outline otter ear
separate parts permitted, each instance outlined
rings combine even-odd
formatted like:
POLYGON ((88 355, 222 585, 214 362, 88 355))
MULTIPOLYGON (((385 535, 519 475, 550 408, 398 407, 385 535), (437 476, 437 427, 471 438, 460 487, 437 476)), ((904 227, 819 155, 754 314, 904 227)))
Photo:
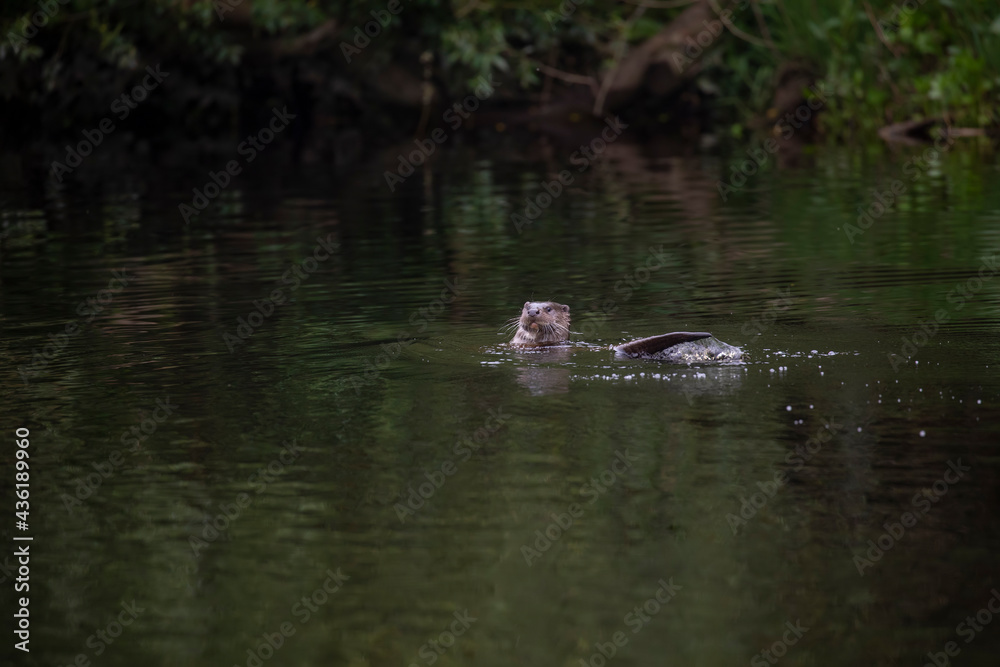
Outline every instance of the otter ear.
POLYGON ((528 307, 530 302, 528 301, 527 300, 524 304, 523 308, 527 308, 528 307))
POLYGON ((570 307, 567 305, 562 305, 562 308, 564 312, 570 312, 570 307))

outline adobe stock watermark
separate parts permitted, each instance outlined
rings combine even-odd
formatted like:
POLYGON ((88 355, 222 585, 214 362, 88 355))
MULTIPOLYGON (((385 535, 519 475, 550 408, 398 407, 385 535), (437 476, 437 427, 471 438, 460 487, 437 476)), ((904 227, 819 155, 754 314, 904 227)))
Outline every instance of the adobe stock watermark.
MULTIPOLYGON (((701 21, 704 28, 693 37, 688 35, 684 41, 684 47, 682 51, 672 51, 671 60, 675 71, 679 74, 683 73, 687 68, 694 64, 715 41, 720 37, 726 26, 731 26, 734 13, 733 9, 727 8, 718 14, 718 18, 701 21)), ((741 0, 736 9, 737 13, 743 10, 751 4, 751 0, 741 0)))
MULTIPOLYGON (((415 149, 406 156, 399 154, 396 171, 384 171, 384 177, 391 192, 408 177, 415 173, 415 168, 423 165, 436 150, 438 145, 445 143, 451 135, 442 128, 437 126, 430 134, 430 138, 414 138, 415 149)), ((485 76, 480 76, 474 89, 474 94, 468 96, 460 102, 455 102, 442 116, 442 120, 447 123, 453 132, 458 130, 461 126, 479 107, 481 102, 493 95, 497 86, 502 85, 498 82, 494 81, 491 74, 488 80, 485 76)))
MULTIPOLYGON (((573 524, 574 520, 585 515, 585 508, 575 501, 568 506, 566 512, 561 514, 551 513, 553 521, 544 528, 535 531, 536 538, 533 544, 534 548, 527 544, 522 545, 520 551, 527 565, 531 567, 533 561, 538 559, 553 546, 573 524)), ((618 478, 631 468, 636 458, 631 455, 627 447, 623 452, 615 450, 615 458, 610 466, 581 486, 580 495, 592 498, 587 504, 592 505, 617 482, 618 478)))
MULTIPOLYGON (((949 321, 951 316, 948 308, 941 308, 936 311, 933 320, 919 322, 920 328, 909 337, 901 337, 902 343, 899 353, 887 353, 887 358, 894 372, 898 372, 899 366, 907 362, 936 335, 941 325, 949 321)), ((957 284, 948 294, 945 301, 956 310, 961 310, 967 301, 971 301, 974 296, 983 288, 984 284, 993 278, 999 270, 995 253, 989 257, 984 257, 976 275, 964 282, 957 284)))
MULTIPOLYGON (((86 647, 93 650, 93 656, 97 658, 103 655, 135 620, 144 612, 145 608, 138 606, 134 598, 130 603, 122 602, 120 612, 102 628, 97 630, 86 639, 85 643, 86 647)), ((72 667, 90 667, 91 660, 85 651, 77 654, 71 664, 72 667)))
POLYGON ((887 522, 883 524, 884 532, 874 540, 868 540, 868 550, 862 555, 855 554, 852 560, 860 575, 864 576, 865 569, 872 567, 883 558, 883 556, 895 546, 905 534, 906 530, 913 527, 927 516, 932 507, 932 503, 937 503, 946 495, 951 486, 962 480, 967 472, 971 471, 971 467, 962 465, 960 458, 955 461, 948 461, 948 470, 927 489, 914 495, 911 501, 912 510, 903 512, 897 522, 887 522))
MULTIPOLYGON (((966 645, 970 643, 992 622, 994 615, 1000 614, 1000 591, 995 588, 990 590, 991 596, 976 614, 968 616, 956 626, 955 631, 960 637, 964 637, 966 645)), ((941 652, 927 652, 929 660, 923 667, 946 667, 951 664, 950 658, 957 657, 961 651, 958 643, 954 641, 947 641, 941 652)))
POLYGON ((761 651, 752 658, 750 662, 752 667, 765 667, 776 664, 779 660, 787 654, 789 648, 795 645, 809 629, 808 627, 801 625, 801 621, 797 619, 794 624, 791 621, 787 621, 784 626, 786 629, 781 638, 773 643, 770 647, 761 651))
POLYGON ((12 49, 17 53, 28 45, 28 41, 36 36, 41 28, 45 26, 58 14, 60 9, 59 5, 67 5, 71 0, 39 0, 38 4, 39 10, 33 13, 25 14, 20 20, 20 27, 15 30, 8 31, 7 38, 12 49))
MULTIPOLYGON (((635 635, 644 629, 663 608, 672 601, 683 587, 673 583, 672 576, 667 582, 663 579, 658 580, 659 587, 652 596, 623 616, 623 622, 635 635)), ((581 667, 604 667, 608 661, 615 657, 621 649, 628 645, 630 638, 622 629, 611 634, 610 641, 604 642, 596 642, 591 646, 593 653, 587 658, 579 658, 581 667)))
MULTIPOLYGON (((783 147, 773 136, 761 141, 761 145, 745 150, 750 158, 732 166, 729 184, 717 180, 717 187, 722 199, 725 203, 731 194, 742 189, 750 178, 757 174, 768 160, 769 156, 777 152, 783 147)), ((826 105, 827 98, 816 84, 808 89, 814 94, 806 101, 774 125, 781 130, 781 141, 787 141, 794 135, 795 131, 811 120, 814 112, 818 111, 826 105)))
POLYGON ((362 26, 355 26, 353 44, 341 40, 339 47, 348 65, 352 62, 352 57, 360 54, 365 48, 371 44, 371 40, 377 38, 392 21, 392 16, 402 13, 403 7, 400 0, 389 0, 384 10, 371 10, 370 14, 374 20, 366 23, 362 26))
MULTIPOLYGON (((337 568, 336 572, 329 569, 325 570, 326 579, 313 591, 294 603, 289 612, 298 620, 298 626, 303 626, 337 593, 350 578, 341 572, 341 568, 337 568)), ((271 632, 264 632, 255 647, 248 648, 246 652, 247 657, 244 663, 245 667, 261 667, 274 656, 297 631, 296 621, 289 620, 281 623, 271 632)))
POLYGON ((791 304, 790 291, 790 285, 784 288, 784 293, 782 290, 775 288, 776 298, 770 301, 768 307, 761 316, 755 317, 743 324, 740 332, 747 336, 760 335, 771 327, 776 322, 779 313, 787 310, 791 304))
MULTIPOLYGON (((12 563, 11 558, 12 551, 8 551, 3 555, 3 559, 0 563, 0 585, 9 581, 16 581, 20 577, 28 576, 21 571, 21 567, 27 567, 23 564, 19 564, 16 560, 12 563)), ((30 569, 25 571, 30 575, 30 569)), ((17 585, 24 585, 20 581, 17 585)))
POLYGON ((283 286, 287 286, 288 292, 295 292, 303 282, 318 270, 320 264, 330 258, 340 246, 333 239, 335 233, 329 233, 325 239, 318 235, 311 256, 293 264, 288 270, 284 272, 278 282, 280 286, 273 289, 267 296, 252 302, 254 307, 245 317, 240 316, 236 318, 235 335, 224 330, 222 337, 230 353, 234 352, 237 346, 247 341, 276 311, 277 307, 286 303, 288 297, 283 286))
MULTIPOLYGON (((230 183, 232 178, 242 173, 243 167, 238 160, 231 160, 217 172, 209 171, 209 179, 201 189, 193 187, 193 197, 190 204, 180 203, 178 210, 186 225, 208 207, 230 183)), ((280 110, 276 107, 272 107, 272 116, 267 126, 260 129, 256 134, 248 135, 236 148, 237 155, 243 156, 247 164, 252 163, 256 157, 298 116, 288 112, 286 105, 280 110)))
MULTIPOLYGON (((63 162, 53 161, 51 168, 51 175, 58 183, 62 183, 64 176, 71 173, 102 143, 106 136, 114 132, 116 128, 114 121, 108 116, 99 121, 94 129, 82 131, 83 139, 75 145, 65 145, 66 154, 63 162)), ((147 75, 130 92, 124 93, 111 104, 110 109, 116 116, 119 121, 124 121, 137 106, 146 99, 152 91, 156 89, 171 73, 160 71, 160 64, 146 68, 147 75)))
MULTIPOLYGON (((748 499, 745 495, 740 497, 741 504, 737 514, 727 512, 725 519, 734 536, 738 534, 738 528, 745 527, 788 482, 790 474, 784 470, 778 470, 773 475, 773 479, 755 483, 760 491, 752 494, 748 499)), ((822 449, 823 445, 831 440, 836 433, 845 427, 831 417, 825 425, 817 429, 816 435, 799 445, 785 456, 785 463, 792 467, 790 472, 799 472, 822 449)))
MULTIPOLYGON (((876 221, 892 210, 896 201, 908 190, 904 180, 894 179, 885 190, 880 192, 877 187, 872 189, 873 200, 867 207, 857 206, 858 217, 855 224, 848 223, 843 226, 845 234, 852 245, 857 237, 864 235, 876 221)), ((916 182, 928 170, 936 164, 941 154, 946 153, 954 146, 955 140, 946 133, 935 138, 932 147, 925 149, 922 154, 909 159, 904 163, 902 171, 905 176, 909 176, 911 182, 916 182)))
MULTIPOLYGON (((125 463, 126 455, 122 450, 114 449, 104 462, 90 464, 95 471, 83 477, 77 478, 71 483, 74 487, 74 496, 64 493, 60 497, 67 512, 72 513, 74 509, 94 495, 107 479, 111 478, 125 463)), ((155 408, 149 411, 149 416, 145 417, 122 433, 120 440, 121 444, 128 448, 126 453, 131 454, 138 452, 142 444, 158 430, 159 425, 165 422, 179 406, 171 403, 169 394, 166 398, 155 400, 155 408)))
POLYGON ((578 7, 589 0, 563 0, 557 8, 558 11, 546 10, 543 15, 549 24, 550 28, 554 28, 558 22, 567 21, 575 13, 578 7))
POLYGON ((643 263, 638 265, 633 271, 622 276, 621 280, 616 281, 613 290, 615 295, 621 295, 619 300, 610 297, 603 300, 600 304, 599 310, 589 310, 583 315, 582 334, 588 338, 594 337, 600 327, 604 326, 611 315, 618 311, 620 305, 628 301, 632 295, 650 280, 653 273, 666 266, 669 255, 665 253, 662 244, 657 247, 649 246, 648 255, 643 263))
MULTIPOLYGON (((454 621, 450 623, 448 629, 441 632, 436 639, 429 640, 418 649, 418 656, 428 665, 432 665, 449 649, 455 645, 457 638, 465 634, 478 618, 470 615, 469 610, 453 612, 454 621)), ((419 667, 414 661, 408 667, 419 667)))
MULTIPOLYGON (((401 523, 405 523, 406 518, 414 516, 435 494, 444 484, 448 477, 453 476, 458 470, 456 463, 451 459, 447 459, 430 472, 424 471, 424 476, 427 481, 419 483, 415 490, 412 483, 407 487, 410 493, 404 502, 397 502, 393 507, 401 523)), ((479 448, 510 419, 511 415, 502 413, 504 409, 500 406, 495 409, 488 410, 490 417, 486 419, 484 425, 473 433, 462 436, 456 442, 453 451, 456 456, 461 457, 459 463, 467 462, 479 448)))
MULTIPOLYGON (((529 196, 525 198, 526 204, 522 215, 518 213, 512 213, 510 219, 518 233, 522 233, 524 227, 529 226, 563 193, 564 187, 573 183, 573 176, 567 169, 558 173, 558 178, 548 182, 542 181, 538 184, 540 192, 533 199, 529 196)), ((618 116, 604 118, 605 125, 600 134, 585 145, 581 145, 578 150, 573 152, 569 159, 570 164, 577 165, 577 173, 584 173, 592 164, 597 161, 607 148, 609 144, 614 143, 629 126, 620 120, 618 116)))
POLYGON ((52 423, 45 419, 45 415, 49 411, 40 409, 31 413, 31 419, 40 424, 45 430, 46 435, 54 438, 58 436, 58 428, 53 427, 52 423))
MULTIPOLYGON (((365 361, 366 370, 361 374, 355 374, 340 380, 336 392, 340 391, 347 385, 351 385, 358 394, 363 386, 374 384, 391 362, 401 354, 404 348, 414 342, 415 338, 410 331, 403 331, 398 334, 395 342, 380 344, 383 353, 365 361)), ((427 330, 429 324, 442 315, 447 305, 453 302, 469 286, 460 284, 458 277, 443 280, 445 287, 441 292, 439 298, 433 300, 426 306, 419 309, 410 316, 409 323, 417 329, 417 333, 422 333, 427 330)))
POLYGON ((876 22, 885 34, 898 30, 901 26, 903 20, 913 15, 919 7, 925 4, 926 0, 906 0, 905 2, 894 4, 891 10, 876 22))
POLYGON ((259 468, 247 478, 247 484, 255 493, 255 497, 244 491, 237 494, 232 503, 220 503, 218 513, 213 516, 204 515, 204 524, 200 533, 189 535, 189 545, 195 558, 199 556, 199 552, 207 548, 221 537, 244 513, 253 503, 256 496, 263 494, 272 483, 285 473, 287 468, 296 462, 302 455, 302 448, 294 438, 291 442, 284 442, 280 453, 266 465, 259 468))
MULTIPOLYGON (((20 365, 17 370, 23 381, 27 386, 29 378, 37 377, 69 344, 71 338, 77 336, 83 330, 79 322, 73 321, 65 326, 63 333, 55 334, 50 333, 47 337, 51 342, 42 347, 42 351, 32 348, 32 363, 28 366, 20 365)), ((85 299, 78 303, 75 311, 81 318, 86 317, 85 324, 91 323, 135 277, 127 275, 125 267, 118 271, 114 271, 106 289, 100 290, 96 296, 85 299)))

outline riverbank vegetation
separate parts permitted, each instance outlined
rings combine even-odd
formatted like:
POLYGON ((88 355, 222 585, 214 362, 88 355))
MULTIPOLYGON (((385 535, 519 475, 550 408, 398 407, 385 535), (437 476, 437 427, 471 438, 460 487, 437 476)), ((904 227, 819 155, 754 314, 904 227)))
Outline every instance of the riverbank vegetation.
POLYGON ((715 133, 739 137, 755 130, 772 130, 775 120, 810 97, 808 86, 827 92, 812 130, 835 140, 864 140, 889 125, 932 119, 967 133, 992 132, 1000 102, 1000 16, 976 0, 890 2, 882 0, 843 3, 838 0, 630 0, 602 3, 591 0, 379 0, 375 2, 291 0, 11 0, 0 11, 0 82, 6 142, 62 135, 107 115, 111 102, 139 83, 147 66, 159 65, 172 77, 161 94, 151 95, 143 112, 146 131, 193 137, 216 133, 256 115, 255 108, 283 100, 312 126, 368 130, 384 136, 420 134, 431 117, 491 81, 487 120, 491 126, 539 125, 612 112, 668 130, 685 128, 685 134, 715 133))

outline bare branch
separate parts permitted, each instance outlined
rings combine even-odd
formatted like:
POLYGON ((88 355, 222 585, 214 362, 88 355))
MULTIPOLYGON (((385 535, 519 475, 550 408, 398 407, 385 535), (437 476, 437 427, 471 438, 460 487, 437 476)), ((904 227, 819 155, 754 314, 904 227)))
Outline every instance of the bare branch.
POLYGON ((867 0, 865 0, 864 3, 866 13, 875 31, 877 36, 883 45, 896 57, 900 56, 901 52, 891 44, 887 40, 881 26, 876 19, 872 8, 867 0))
POLYGON ((531 60, 532 63, 542 72, 548 76, 570 83, 583 85, 587 85, 596 96, 598 89, 598 82, 594 77, 575 74, 566 72, 537 61, 531 60))
MULTIPOLYGON (((600 116, 603 112, 604 105, 608 92, 616 77, 621 61, 628 47, 627 42, 615 59, 614 66, 605 76, 601 83, 600 89, 595 98, 595 102, 593 112, 595 116, 600 116)), ((622 33, 627 41, 628 32, 635 23, 646 11, 646 6, 638 5, 625 24, 622 33)))

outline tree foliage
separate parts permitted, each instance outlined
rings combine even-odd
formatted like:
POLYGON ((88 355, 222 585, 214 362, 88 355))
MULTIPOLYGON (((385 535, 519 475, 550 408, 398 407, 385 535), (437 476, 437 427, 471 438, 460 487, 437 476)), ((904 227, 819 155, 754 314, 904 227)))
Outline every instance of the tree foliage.
MULTIPOLYGON (((432 54, 435 80, 449 97, 466 93, 481 75, 495 74, 515 83, 524 102, 534 102, 552 70, 600 81, 624 53, 657 33, 685 9, 683 3, 627 1, 600 3, 583 0, 394 0, 376 4, 351 0, 9 0, 0 11, 0 97, 22 111, 45 109, 42 118, 67 123, 100 103, 86 98, 112 94, 126 78, 152 62, 170 61, 219 87, 238 86, 240 72, 261 62, 261 56, 284 62, 297 58, 321 62, 326 75, 347 78, 363 91, 373 68, 396 62, 420 77, 419 55, 432 54), (346 62, 337 47, 368 27, 374 33, 364 67, 346 62), (322 47, 299 51, 276 47, 325 29, 322 47)), ((743 132, 749 119, 768 113, 781 69, 791 63, 807 68, 836 94, 825 114, 825 129, 836 136, 870 132, 888 123, 921 116, 944 116, 956 125, 991 125, 1000 87, 1000 20, 975 0, 844 3, 837 0, 739 0, 729 3, 713 0, 715 8, 733 10, 732 27, 702 56, 696 89, 715 100, 714 115, 727 121, 737 135, 743 132)))

